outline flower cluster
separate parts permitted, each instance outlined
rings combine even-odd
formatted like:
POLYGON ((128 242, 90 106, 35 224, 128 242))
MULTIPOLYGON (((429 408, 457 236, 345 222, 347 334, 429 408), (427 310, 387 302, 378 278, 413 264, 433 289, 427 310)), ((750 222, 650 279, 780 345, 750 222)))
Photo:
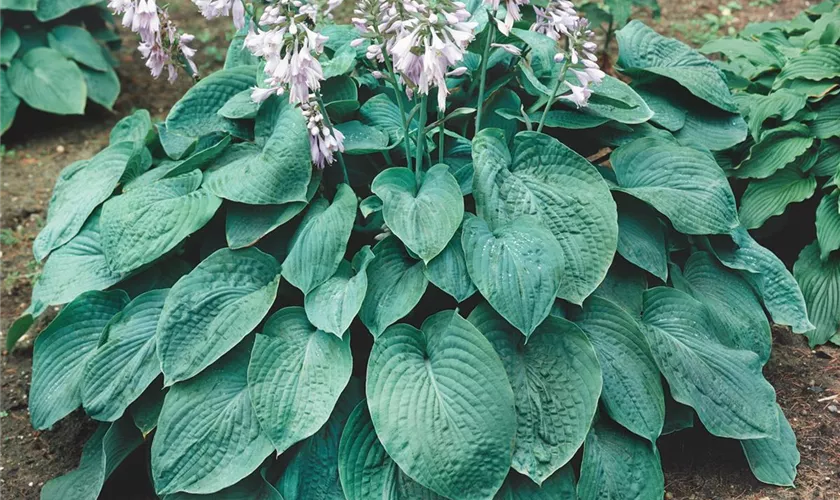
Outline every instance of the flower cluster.
POLYGON ((316 6, 296 0, 280 0, 265 10, 260 19, 260 26, 271 27, 267 30, 252 30, 246 37, 245 44, 253 54, 265 59, 266 88, 254 90, 254 100, 262 100, 273 94, 282 95, 288 90, 290 103, 303 103, 309 100, 309 95, 319 89, 323 73, 318 57, 322 52, 327 38, 312 30, 319 12, 316 6))
POLYGON ((175 25, 169 18, 167 11, 158 7, 155 0, 111 0, 108 5, 115 13, 123 15, 122 24, 140 35, 141 41, 139 49, 152 75, 157 79, 162 73, 164 68, 167 68, 169 82, 173 82, 177 77, 177 70, 176 61, 182 57, 194 74, 198 74, 194 60, 195 50, 187 45, 195 38, 191 35, 184 33, 179 36, 175 25))
POLYGON ((227 16, 232 14, 234 24, 237 29, 241 29, 245 24, 245 9, 243 0, 192 0, 194 4, 198 7, 201 14, 208 19, 213 19, 218 17, 227 16))
POLYGON ((326 121, 324 115, 326 111, 321 109, 315 94, 310 94, 307 101, 301 103, 300 106, 302 113, 307 120, 307 125, 309 132, 311 155, 313 163, 321 170, 328 164, 334 163, 334 152, 339 151, 344 151, 343 141, 344 137, 340 131, 330 126, 326 121))
MULTIPOLYGON (((505 18, 501 20, 494 18, 495 21, 500 32, 506 36, 508 35, 515 22, 521 20, 520 6, 529 4, 529 0, 505 0, 505 18)), ((484 0, 484 3, 490 5, 493 11, 499 11, 500 0, 484 0)))

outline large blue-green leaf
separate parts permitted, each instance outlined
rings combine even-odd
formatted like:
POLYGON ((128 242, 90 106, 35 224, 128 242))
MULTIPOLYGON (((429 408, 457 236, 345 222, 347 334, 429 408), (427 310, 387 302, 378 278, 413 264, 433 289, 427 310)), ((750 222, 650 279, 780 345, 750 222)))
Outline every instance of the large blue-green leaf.
POLYGON ((60 17, 74 10, 97 4, 97 0, 37 0, 37 9, 35 12, 35 17, 42 22, 50 21, 60 17))
POLYGON ((632 500, 659 499, 665 495, 664 478, 658 452, 651 444, 621 429, 606 423, 598 423, 590 432, 586 439, 577 492, 579 500, 623 499, 632 500))
POLYGON ((426 318, 420 330, 405 324, 394 325, 375 340, 368 364, 366 390, 371 417, 378 436, 388 453, 407 474, 421 484, 446 497, 489 498, 500 488, 508 472, 516 428, 514 396, 503 365, 489 341, 474 327, 454 311, 443 311, 426 318))
POLYGON ((494 496, 494 500, 577 500, 574 471, 570 465, 559 470, 540 485, 535 484, 531 479, 515 472, 511 471, 499 492, 494 496))
POLYGON ((464 301, 474 294, 477 290, 469 276, 462 241, 462 235, 459 229, 440 254, 427 264, 424 271, 426 276, 430 282, 460 302, 464 301))
POLYGON ((87 92, 83 74, 77 65, 52 48, 39 47, 28 51, 23 56, 13 60, 6 75, 12 92, 31 107, 48 113, 64 115, 84 113, 87 92))
POLYGON ((371 499, 394 500, 441 500, 445 498, 420 485, 402 471, 386 452, 374 428, 367 403, 362 400, 349 416, 341 437, 338 453, 339 478, 346 500, 367 500, 371 499))
POLYGON ((616 207, 607 185, 593 165, 557 140, 545 135, 529 132, 522 132, 516 136, 512 156, 499 129, 487 129, 478 134, 473 141, 473 155, 475 170, 473 193, 476 199, 477 214, 488 222, 493 230, 523 215, 534 215, 549 229, 561 246, 558 255, 563 262, 558 296, 579 305, 603 280, 616 249, 618 236, 616 207))
POLYGON ((800 287, 806 303, 809 316, 816 328, 812 331, 806 332, 811 346, 821 345, 840 332, 840 254, 831 255, 825 260, 820 260, 820 250, 817 242, 813 242, 802 250, 793 268, 794 276, 800 287))
POLYGON ((665 415, 665 400, 660 374, 651 354, 646 340, 638 324, 631 315, 613 302, 594 295, 584 303, 583 311, 575 320, 579 327, 586 333, 595 349, 603 375, 603 389, 601 399, 609 416, 630 431, 655 443, 662 431, 665 415))
POLYGON ((367 268, 368 282, 367 292, 358 316, 374 337, 379 336, 387 327, 407 315, 419 302, 426 290, 429 282, 424 274, 424 264, 411 258, 396 237, 391 236, 382 241, 374 247, 375 257, 367 268))
POLYGON ((772 341, 769 323, 757 295, 748 283, 738 274, 725 268, 708 253, 699 251, 692 254, 686 262, 681 273, 677 268, 672 275, 673 286, 689 294, 707 306, 709 316, 714 326, 713 332, 719 341, 730 347, 753 351, 759 356, 762 364, 768 361, 770 354, 772 341))
POLYGON ((101 46, 85 28, 68 25, 60 25, 53 28, 47 35, 49 46, 58 51, 68 58, 76 61, 96 71, 103 72, 111 70, 111 64, 104 56, 101 46))
POLYGON ((266 466, 262 466, 256 471, 234 484, 216 492, 204 495, 181 492, 165 495, 162 500, 286 500, 266 478, 265 474, 267 470, 266 466))
POLYGON ((840 249, 840 191, 836 190, 831 193, 823 197, 816 211, 816 232, 820 250, 820 259, 827 260, 831 252, 840 249))
POLYGON ((42 488, 40 498, 44 500, 88 500, 98 498, 106 480, 127 456, 144 442, 142 437, 129 418, 123 418, 111 424, 101 424, 84 445, 80 462, 77 468, 63 475, 46 482, 42 488))
POLYGON ((690 47, 677 40, 664 37, 635 19, 616 33, 619 46, 619 58, 617 63, 625 73, 649 73, 674 80, 687 89, 696 96, 721 109, 734 113, 738 112, 722 72, 710 61, 690 47))
POLYGON ((643 330, 656 363, 668 382, 674 399, 694 408, 706 428, 714 435, 742 439, 752 439, 778 436, 779 427, 775 407, 775 390, 762 376, 762 364, 759 356, 750 351, 730 348, 721 343, 714 332, 715 325, 711 320, 704 305, 685 293, 671 288, 659 287, 645 291, 643 330))
POLYGON ((100 71, 92 70, 84 66, 80 66, 85 82, 87 89, 87 98, 109 110, 113 110, 113 107, 119 95, 121 88, 119 77, 114 69, 109 67, 106 71, 100 71))
POLYGON ((129 141, 138 144, 145 144, 151 141, 156 134, 149 111, 144 109, 138 109, 131 114, 126 116, 117 122, 111 130, 109 136, 109 140, 110 144, 115 144, 124 141, 129 141))
POLYGON ((100 221, 103 246, 111 269, 118 272, 130 272, 164 255, 188 236, 203 227, 213 217, 222 200, 201 187, 202 175, 198 169, 181 176, 165 179, 112 198, 104 204, 100 221))
POLYGON ((835 78, 840 75, 840 46, 832 45, 819 45, 807 51, 796 57, 790 58, 776 78, 773 84, 774 88, 778 88, 787 81, 798 78, 816 81, 835 78))
POLYGON ((151 467, 156 493, 161 496, 175 492, 200 493, 213 493, 236 483, 254 471, 273 450, 271 443, 260 427, 249 395, 247 375, 249 358, 252 343, 250 339, 243 342, 202 373, 190 380, 173 385, 166 395, 151 449, 151 467))
POLYGON ((164 159, 153 168, 134 178, 125 185, 124 191, 130 190, 149 185, 160 179, 177 176, 191 172, 198 168, 206 169, 209 163, 223 153, 229 145, 232 139, 230 135, 224 135, 218 140, 216 136, 211 136, 213 142, 205 146, 204 141, 197 143, 197 151, 192 152, 188 157, 178 160, 164 159))
POLYGON ((76 235, 96 208, 113 194, 135 150, 133 142, 123 141, 112 145, 104 149, 89 160, 83 160, 72 163, 61 171, 55 185, 50 202, 46 226, 41 230, 33 244, 33 249, 36 259, 42 260, 53 250, 62 246, 76 235))
MULTIPOLYGON (((8 65, 17 53, 21 45, 21 39, 17 31, 9 27, 3 27, 0 33, 0 64, 8 65)), ((6 9, 6 5, 2 5, 2 9, 6 9)))
POLYGON ((345 260, 341 262, 338 269, 334 275, 305 296, 304 305, 307 317, 312 324, 319 329, 342 337, 349 328, 353 320, 361 309, 367 290, 368 279, 367 268, 371 261, 375 256, 368 246, 364 246, 354 257, 352 264, 345 260))
POLYGON ((420 257, 427 264, 442 251, 460 226, 464 212, 464 202, 458 182, 450 173, 446 165, 440 164, 433 167, 426 172, 418 186, 413 172, 407 168, 390 168, 377 175, 371 186, 371 191, 381 199, 383 204, 382 212, 386 223, 391 231, 404 243, 406 247, 420 257))
POLYGON ((262 321, 275 299, 280 279, 280 266, 273 257, 254 248, 239 250, 219 249, 173 286, 166 300, 157 329, 157 351, 167 386, 194 376, 210 365, 237 344, 262 321))
POLYGON ((797 169, 788 167, 777 171, 767 178, 751 180, 741 198, 741 204, 739 210, 739 217, 745 229, 757 229, 773 216, 782 215, 789 204, 802 202, 813 196, 817 186, 816 177, 801 174, 797 169))
POLYGON ((797 441, 794 433, 781 408, 777 404, 777 410, 780 428, 779 437, 749 440, 742 440, 741 445, 751 469, 756 478, 765 483, 781 486, 794 486, 794 480, 796 476, 797 467, 800 461, 800 455, 796 445, 797 441))
POLYGON ((792 122, 783 126, 764 132, 759 141, 752 146, 746 159, 729 174, 736 178, 753 178, 762 179, 770 176, 795 160, 806 152, 814 142, 814 138, 811 134, 807 126, 797 122, 792 122))
POLYGON ((6 68, 0 68, 0 133, 5 133, 11 127, 18 107, 20 103, 20 99, 12 91, 8 81, 7 72, 6 68))
POLYGON ((670 219, 675 229, 686 234, 721 234, 729 232, 738 226, 735 199, 724 173, 710 156, 694 149, 677 145, 671 142, 655 138, 642 138, 621 147, 613 152, 611 159, 620 192, 625 192, 649 204, 670 219))
POLYGON ((351 187, 346 184, 340 184, 331 205, 325 198, 320 198, 311 204, 291 242, 289 253, 283 264, 283 277, 306 294, 329 279, 336 271, 346 251, 347 243, 351 234, 357 211, 357 199, 351 187))
POLYGON ((562 251, 554 236, 533 217, 523 216, 493 230, 480 217, 468 216, 464 221, 462 229, 462 241, 468 273, 479 291, 500 314, 528 338, 540 323, 548 316, 562 281, 562 251))
POLYGON ((633 198, 628 197, 619 200, 618 221, 618 228, 619 234, 617 248, 619 254, 633 264, 657 277, 665 283, 668 276, 668 253, 666 245, 665 227, 654 210, 646 204, 633 198))
POLYGON ((169 289, 159 289, 147 292, 134 299, 121 311, 110 320, 103 332, 99 345, 84 367, 82 390, 82 403, 86 413, 92 418, 102 421, 114 421, 121 417, 132 402, 139 398, 160 373, 160 364, 156 352, 156 327, 169 289))
POLYGON ((601 370, 595 350, 581 330, 573 323, 561 318, 550 316, 540 325, 527 342, 518 330, 508 323, 486 303, 481 303, 467 318, 491 343, 501 359, 514 390, 517 415, 517 428, 512 465, 513 469, 527 476, 537 484, 541 484, 571 459, 584 441, 597 408, 602 386, 601 370))
POLYGON ((130 301, 124 291, 107 292, 94 291, 83 294, 63 309, 55 319, 36 339, 33 357, 33 374, 29 398, 29 408, 33 427, 40 430, 48 428, 80 406, 82 402, 83 373, 86 363, 94 354, 106 325, 130 301))
POLYGON ((257 335, 248 371, 248 384, 254 411, 264 431, 279 454, 285 452, 288 448, 318 431, 328 419, 340 395, 349 381, 353 366, 349 334, 342 338, 318 329, 309 322, 303 307, 287 307, 270 316, 263 328, 262 333, 257 335))

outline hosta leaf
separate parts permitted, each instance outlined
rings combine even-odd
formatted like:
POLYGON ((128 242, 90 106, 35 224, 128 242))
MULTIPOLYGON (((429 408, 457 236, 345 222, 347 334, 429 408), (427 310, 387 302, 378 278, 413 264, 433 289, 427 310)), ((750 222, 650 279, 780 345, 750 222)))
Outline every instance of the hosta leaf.
POLYGON ((209 498, 213 500, 285 500, 273 485, 269 483, 260 469, 265 470, 262 466, 261 468, 231 486, 225 488, 214 493, 206 495, 186 493, 182 492, 165 495, 162 500, 205 500, 209 498))
POLYGON ((748 122, 751 135, 757 142, 760 138, 762 126, 766 120, 772 117, 777 117, 782 121, 787 121, 793 118, 798 112, 804 108, 807 102, 807 95, 787 89, 780 89, 767 96, 756 94, 750 94, 748 105, 748 122))
POLYGON ((822 139, 826 139, 840 136, 840 99, 836 98, 825 104, 818 110, 815 118, 809 124, 809 128, 815 137, 822 139))
POLYGON ((561 283, 562 258, 560 246, 548 230, 541 226, 535 219, 524 216, 492 231, 483 219, 469 215, 464 221, 462 231, 462 243, 469 275, 479 291, 500 314, 528 338, 540 323, 548 316, 561 283))
POLYGON ((659 456, 655 446, 629 433, 609 424, 599 423, 590 432, 586 439, 577 492, 579 500, 620 499, 644 500, 664 497, 664 479, 659 456))
POLYGON ((711 157, 699 151, 654 138, 643 138, 621 147, 612 154, 611 160, 620 191, 625 192, 649 204, 670 219, 675 229, 686 234, 715 234, 728 233, 738 225, 734 196, 723 172, 711 157))
POLYGON ((398 105, 386 94, 379 94, 371 98, 364 103, 359 110, 359 114, 364 124, 371 126, 388 135, 389 139, 389 144, 393 146, 401 142, 404 136, 403 125, 403 117, 400 112, 398 105))
POLYGON ((115 144, 122 141, 130 141, 136 144, 145 144, 151 140, 155 135, 155 131, 151 121, 151 117, 148 111, 144 109, 139 109, 121 119, 111 130, 109 137, 110 144, 115 144))
POLYGON ((710 61, 690 47, 674 39, 664 37, 635 19, 616 33, 620 49, 617 65, 626 73, 650 73, 674 80, 698 97, 721 109, 734 113, 738 112, 721 71, 710 61))
POLYGON ((665 227, 660 221, 656 212, 643 202, 628 197, 620 199, 618 217, 619 235, 617 249, 619 254, 630 262, 659 278, 663 282, 667 281, 668 271, 668 257, 665 238, 665 227))
MULTIPOLYGON (((208 146, 200 149, 192 153, 186 158, 179 160, 173 160, 165 159, 153 168, 128 182, 123 190, 127 191, 151 184, 158 180, 165 178, 174 177, 192 172, 198 168, 207 168, 207 164, 220 155, 226 150, 231 141, 231 136, 225 134, 222 138, 214 142, 208 146)), ((197 143, 198 148, 202 146, 202 143, 197 143)))
POLYGON ((574 471, 571 466, 566 466, 547 479, 540 485, 536 484, 526 476, 511 471, 501 489, 494 497, 494 500, 576 500, 574 471))
POLYGON ((319 329, 342 337, 360 310, 367 290, 368 279, 366 270, 371 261, 375 256, 368 246, 364 246, 355 257, 352 264, 344 259, 333 276, 306 295, 304 302, 306 314, 310 322, 319 329))
POLYGON ((387 452, 407 474, 421 484, 444 496, 466 498, 489 498, 500 488, 510 467, 512 446, 516 428, 514 397, 502 363, 489 342, 478 330, 454 311, 443 311, 426 318, 420 330, 405 324, 393 325, 375 341, 368 364, 366 390, 371 417, 378 436, 387 452), (399 412, 393 412, 394 405, 401 407, 399 412))
POLYGON ((814 329, 814 325, 809 321, 804 298, 792 275, 781 261, 771 252, 757 243, 744 228, 740 228, 730 233, 732 242, 714 241, 712 247, 716 256, 726 267, 743 272, 743 276, 757 292, 767 310, 775 323, 790 326, 795 333, 804 333, 814 329))
POLYGON ((427 263, 441 252, 454 235, 461 223, 464 212, 464 202, 458 182, 450 173, 447 165, 439 164, 426 171, 418 187, 416 181, 414 172, 407 168, 390 168, 377 175, 371 186, 371 191, 382 200, 384 219, 390 230, 404 243, 406 247, 427 263))
POLYGON ((672 276, 674 287, 687 293, 707 306, 707 311, 714 327, 712 331, 719 341, 732 348, 752 351, 756 353, 763 365, 769 359, 772 341, 769 323, 759 300, 749 283, 737 274, 725 268, 705 252, 695 252, 688 258, 681 274, 677 269, 672 276))
POLYGON ((677 432, 686 429, 694 427, 694 410, 690 407, 677 402, 673 398, 670 394, 670 391, 666 391, 666 396, 665 400, 666 408, 665 420, 662 432, 663 436, 677 432))
POLYGON ((648 286, 646 275, 642 270, 628 263, 622 258, 618 257, 614 262, 607 276, 598 289, 593 292, 593 296, 604 298, 616 304, 635 317, 640 317, 643 309, 643 292, 648 286))
POLYGON ((222 200, 200 187, 202 176, 199 170, 181 176, 161 180, 113 198, 104 203, 100 223, 103 245, 110 268, 119 272, 129 272, 151 262, 167 253, 188 236, 203 227, 213 217, 222 200))
POLYGON ((675 92, 662 93, 658 82, 658 84, 646 85, 633 88, 645 101, 654 112, 650 121, 659 125, 670 131, 675 132, 681 129, 685 124, 687 111, 684 106, 675 99, 675 92))
MULTIPOLYGON (((611 120, 605 117, 587 114, 586 107, 579 111, 565 110, 551 110, 547 113, 544 126, 548 128, 559 128, 575 130, 593 128, 605 124, 611 120)), ((543 113, 532 113, 529 117, 532 123, 539 123, 543 113)), ((513 116, 520 121, 524 120, 522 116, 518 114, 513 116)))
POLYGON ((473 295, 477 290, 469 276, 462 241, 462 235, 459 228, 441 253, 427 264, 424 271, 426 276, 430 282, 460 302, 464 301, 473 295))
POLYGON ((659 371, 652 357, 646 340, 637 323, 630 314, 614 303, 604 298, 593 296, 584 303, 583 312, 574 320, 586 334, 594 346, 603 374, 603 390, 601 397, 608 416, 632 432, 655 443, 662 431, 665 415, 665 399, 659 371))
POLYGON ((322 198, 312 203, 292 240, 289 254, 283 264, 283 277, 306 294, 329 279, 336 271, 345 253, 348 240, 352 231, 357 209, 357 199, 351 187, 341 183, 331 204, 322 198))
POLYGON ((817 329, 806 333, 811 347, 826 343, 831 337, 840 333, 840 255, 832 255, 825 261, 820 260, 820 250, 817 242, 813 242, 802 251, 794 265, 793 272, 804 296, 810 318, 817 329))
POLYGON ((338 401, 328 420, 320 430, 302 443, 287 466, 277 484, 279 491, 285 500, 346 500, 339 478, 339 449, 340 439, 350 414, 363 398, 362 383, 357 379, 351 379, 338 401))
POLYGON ((252 119, 256 117, 260 105, 251 98, 252 89, 246 89, 235 95, 225 102, 224 106, 216 113, 224 118, 233 119, 252 119))
POLYGON ((816 211, 816 232, 820 250, 820 259, 827 260, 831 252, 840 249, 840 191, 835 190, 831 193, 823 197, 816 211))
POLYGON ((249 31, 250 23, 246 23, 246 25, 239 29, 234 35, 225 55, 224 69, 230 69, 238 67, 246 67, 250 66, 255 67, 260 63, 259 58, 252 53, 244 44, 245 39, 249 31))
POLYGON ((83 369, 99 344, 102 333, 108 323, 129 301, 128 296, 123 291, 102 292, 94 291, 83 294, 63 309, 55 319, 36 339, 33 357, 33 375, 29 398, 29 406, 32 424, 35 429, 47 429, 82 404, 83 369))
POLYGON ((512 465, 513 469, 527 476, 537 484, 541 484, 571 459, 584 440, 596 411, 602 386, 601 371, 595 350, 581 330, 573 323, 561 318, 550 316, 539 326, 528 341, 487 304, 482 302, 467 318, 490 342, 501 359, 514 390, 517 419, 517 426, 512 465))
POLYGON ((742 142, 747 136, 747 124, 740 115, 723 111, 716 108, 712 108, 702 103, 702 106, 697 106, 689 109, 683 126, 674 136, 683 144, 697 143, 712 151, 721 151, 732 147, 742 142))
POLYGON ((484 116, 486 117, 482 122, 482 129, 493 128, 497 128, 503 131, 508 142, 518 132, 519 125, 516 120, 506 117, 504 111, 510 110, 519 111, 522 106, 519 96, 512 90, 507 88, 503 88, 491 95, 482 105, 484 116), (502 111, 502 113, 497 113, 497 111, 502 111))
POLYGON ((35 15, 39 21, 44 22, 58 18, 71 11, 98 3, 96 0, 39 0, 37 3, 37 8, 35 15))
POLYGON ((160 374, 160 364, 156 352, 156 327, 169 289, 159 289, 143 294, 131 301, 125 308, 112 318, 104 330, 100 344, 84 368, 82 390, 82 403, 86 413, 92 418, 102 421, 114 421, 121 417, 130 404, 138 398, 160 374))
POLYGON ((141 432, 144 438, 156 428, 166 393, 159 382, 155 382, 140 395, 129 407, 128 411, 135 425, 141 432))
POLYGON ((0 3, 0 7, 4 10, 27 11, 35 11, 37 6, 38 2, 37 0, 2 0, 2 3, 0 3))
POLYGON ((751 147, 749 155, 731 174, 734 178, 755 178, 762 179, 770 176, 790 163, 803 154, 810 148, 814 141, 807 127, 797 122, 792 122, 784 126, 763 133, 761 140, 751 147))
POLYGON ((102 52, 101 47, 86 28, 68 25, 60 25, 53 28, 47 35, 49 46, 61 53, 66 57, 74 60, 96 71, 104 72, 111 69, 111 65, 102 52))
POLYGON ((28 51, 23 56, 13 60, 7 72, 7 76, 11 90, 31 107, 48 113, 64 115, 73 114, 83 114, 87 97, 86 87, 83 75, 78 66, 53 48, 39 47, 28 51))
MULTIPOLYGON (((607 75, 601 82, 590 87, 592 94, 586 108, 591 113, 625 124, 637 124, 645 122, 652 117, 653 112, 642 98, 629 86, 617 78, 607 75)), ((566 75, 573 82, 577 78, 573 75, 566 75)))
POLYGON ((386 452, 379 439, 373 425, 367 403, 362 400, 349 416, 340 440, 338 456, 339 474, 344 494, 348 500, 366 500, 375 498, 385 500, 443 500, 445 499, 415 482, 402 471, 386 452))
POLYGON ((0 69, 0 133, 3 133, 11 127, 18 107, 20 103, 20 99, 12 91, 8 80, 6 68, 0 69))
POLYGON ((828 140, 824 140, 820 142, 817 159, 811 170, 814 176, 821 177, 833 176, 840 173, 840 143, 828 140))
POLYGON ((109 110, 113 110, 113 108, 121 89, 119 78, 113 68, 109 68, 102 72, 89 69, 85 67, 80 67, 87 87, 87 98, 109 110))
POLYGON ((730 59, 734 59, 742 57, 759 66, 779 68, 784 64, 784 60, 779 53, 773 50, 769 46, 757 41, 737 38, 720 38, 706 43, 699 51, 705 54, 721 53, 730 59))
POLYGON ((796 437, 781 408, 777 406, 780 429, 779 439, 769 438, 750 440, 742 440, 741 445, 750 467, 756 478, 765 483, 781 486, 793 486, 797 468, 800 461, 800 455, 796 445, 796 437))
MULTIPOLYGON (((217 114, 229 99, 241 92, 255 86, 256 82, 255 76, 256 72, 254 66, 244 66, 215 72, 202 79, 185 94, 171 109, 164 124, 168 133, 186 138, 196 138, 217 132, 227 132, 236 135, 242 135, 241 125, 233 121, 225 119, 217 114)), ((164 144, 165 148, 169 154, 169 148, 164 144)), ((290 127, 288 133, 295 131, 290 127)))
POLYGON ((812 49, 807 50, 797 57, 790 58, 774 81, 774 88, 778 88, 788 80, 799 78, 811 80, 821 80, 830 79, 840 76, 840 46, 830 45, 820 45, 812 49))
POLYGON ((173 286, 166 300, 157 329, 157 349, 167 386, 194 376, 226 353, 259 324, 274 302, 280 279, 280 267, 274 258, 254 248, 240 250, 221 249, 212 254, 173 286))
POLYGON ((287 307, 272 315, 264 325, 262 333, 257 335, 248 371, 248 383, 255 414, 266 434, 279 454, 284 453, 292 445, 314 434, 328 419, 341 393, 349 381, 353 363, 348 334, 344 339, 318 329, 310 324, 302 307, 287 307))
POLYGON ((475 164, 474 193, 478 215, 486 220, 495 229, 524 215, 534 215, 549 229, 561 246, 557 254, 562 261, 561 286, 557 296, 578 304, 595 289, 604 277, 615 252, 618 235, 616 208, 608 187, 594 166, 558 141, 546 135, 524 132, 516 135, 513 155, 509 153, 504 139, 497 128, 480 132, 473 141, 473 157, 475 164))
MULTIPOLYGON (((0 64, 9 64, 18 51, 21 45, 21 39, 17 32, 13 29, 5 26, 0 33, 0 64)), ((1 8, 6 9, 5 4, 1 8)))
POLYGON ((802 202, 813 196, 817 186, 816 178, 812 176, 804 176, 795 169, 791 168, 784 168, 763 179, 752 180, 742 196, 739 217, 744 227, 748 229, 756 229, 762 226, 769 218, 782 214, 789 204, 802 202))
POLYGON ((59 175, 52 193, 46 225, 38 235, 33 244, 33 251, 36 259, 42 260, 51 252, 65 244, 78 234, 85 222, 98 206, 111 196, 124 172, 134 151, 134 143, 124 141, 109 146, 90 159, 75 162, 64 168, 59 175))
POLYGON ((656 363, 668 382, 675 400, 693 407, 706 428, 716 436, 743 439, 774 437, 778 434, 778 421, 775 411, 775 390, 762 376, 760 358, 754 352, 728 348, 719 342, 714 332, 715 327, 703 305, 686 293, 671 288, 659 287, 645 291, 644 332, 656 363))
POLYGON ((129 419, 122 419, 111 424, 100 424, 95 432, 84 445, 80 462, 77 468, 63 475, 46 482, 41 491, 41 500, 86 500, 99 497, 104 483, 125 458, 144 442, 142 437, 129 419))
POLYGON ((377 152, 381 152, 389 149, 388 143, 389 141, 388 135, 376 128, 362 124, 361 122, 355 120, 338 124, 335 128, 344 135, 344 139, 343 144, 345 153, 349 155, 364 155, 377 152))
POLYGON ((223 357, 211 367, 193 379, 174 385, 166 395, 151 449, 151 466, 155 489, 160 496, 181 491, 189 493, 213 493, 236 483, 254 471, 272 451, 273 447, 261 428, 251 404, 247 377, 249 356, 252 342, 246 340, 223 357))
POLYGON ((215 164, 205 175, 205 184, 210 191, 223 198, 236 202, 259 205, 280 204, 307 200, 306 196, 312 173, 308 134, 304 119, 299 109, 278 98, 273 98, 263 104, 258 115, 256 127, 263 127, 268 135, 263 141, 258 140, 257 145, 246 143, 228 148, 222 156, 216 159, 215 164))
POLYGON ((386 328, 408 314, 419 302, 429 283, 424 274, 423 262, 416 261, 409 256, 396 237, 388 237, 374 247, 375 257, 367 268, 368 286, 359 317, 374 337, 378 337, 386 328))
POLYGON ((102 247, 99 228, 99 212, 93 213, 76 236, 59 249, 55 250, 45 264, 38 279, 33 286, 32 305, 36 310, 49 305, 58 305, 68 303, 84 292, 95 290, 103 290, 123 280, 127 275, 112 271, 108 265, 102 247))

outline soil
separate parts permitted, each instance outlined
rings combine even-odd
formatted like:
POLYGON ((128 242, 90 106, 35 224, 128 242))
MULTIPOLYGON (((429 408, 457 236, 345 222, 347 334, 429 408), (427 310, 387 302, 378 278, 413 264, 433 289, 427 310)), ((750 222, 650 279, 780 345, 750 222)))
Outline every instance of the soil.
MULTIPOLYGON (((701 429, 684 431, 659 440, 669 499, 840 499, 840 349, 829 347, 810 350, 803 338, 776 327, 773 354, 764 373, 777 390, 778 399, 797 436, 802 457, 795 490, 762 485, 754 479, 736 441, 713 438, 701 429)), ((0 333, 6 332, 12 321, 26 308, 39 265, 31 256, 31 243, 42 226, 53 184, 61 168, 76 160, 90 157, 107 144, 110 128, 122 117, 141 107, 160 120, 192 83, 184 75, 173 85, 150 78, 137 53, 134 35, 123 32, 123 46, 118 55, 122 92, 113 112, 91 108, 84 117, 57 117, 28 110, 18 115, 14 128, 3 138, 2 173, 0 180, 2 271, 0 278, 0 333)), ((37 432, 30 426, 27 405, 32 359, 32 336, 27 334, 12 353, 3 352, 0 412, 0 497, 12 499, 35 499, 46 481, 77 467, 83 445, 96 426, 79 411, 58 423, 51 431, 37 432)), ((651 22, 657 30, 692 43, 702 43, 703 33, 736 30, 753 21, 790 18, 810 4, 802 0, 744 0, 737 6, 721 2, 660 0, 661 17, 651 22), (703 18, 703 14, 713 14, 718 20, 703 18)), ((205 75, 221 66, 229 36, 227 21, 208 23, 195 14, 193 5, 185 2, 169 7, 174 19, 186 30, 197 35, 200 68, 205 75)), ((126 498, 124 487, 119 495, 113 491, 130 481, 133 486, 131 498, 154 498, 144 480, 147 449, 141 448, 113 475, 101 498, 126 498)), ((30 331, 39 332, 57 311, 51 310, 30 331)))

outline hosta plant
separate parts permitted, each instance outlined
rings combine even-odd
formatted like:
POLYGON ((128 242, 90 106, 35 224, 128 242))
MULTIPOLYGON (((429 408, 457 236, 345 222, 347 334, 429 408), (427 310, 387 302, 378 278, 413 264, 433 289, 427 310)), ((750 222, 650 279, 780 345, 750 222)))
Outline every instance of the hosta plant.
POLYGON ((85 447, 80 468, 44 485, 43 498, 94 497, 121 459, 145 441, 155 490, 163 498, 219 497, 340 499, 477 498, 663 498, 664 480, 656 445, 661 435, 701 424, 714 435, 739 440, 755 476, 769 484, 792 485, 799 457, 794 436, 761 370, 770 356, 770 317, 799 331, 810 328, 801 294, 790 272, 740 226, 733 192, 710 150, 740 143, 745 127, 719 69, 696 52, 633 21, 619 33, 622 66, 638 90, 598 70, 585 22, 564 1, 533 8, 523 2, 441 2, 358 2, 353 26, 324 23, 321 4, 278 2, 258 11, 229 48, 225 69, 200 80, 157 125, 142 111, 121 120, 101 153, 66 167, 55 186, 46 225, 33 245, 37 258, 46 260, 29 309, 8 332, 10 345, 50 306, 67 304, 35 341, 30 409, 34 428, 47 429, 79 407, 102 424, 85 447), (674 89, 684 89, 686 112, 672 115, 655 111, 674 89))
POLYGON ((2 111, 0 115, 0 132, 5 132, 12 124, 21 103, 38 110, 59 115, 83 115, 89 100, 110 110, 120 92, 120 83, 114 68, 116 63, 109 49, 118 47, 120 39, 116 33, 110 12, 99 1, 81 0, 3 0, 0 9, 0 94, 2 98, 2 111))
MULTIPOLYGON (((740 192, 739 215, 744 227, 772 240, 774 234, 787 233, 794 227, 815 223, 815 239, 813 228, 810 234, 813 241, 802 249, 793 267, 793 273, 803 292, 814 329, 806 333, 812 346, 829 342, 840 343, 840 97, 840 4, 827 2, 799 15, 791 22, 765 23, 750 26, 737 38, 726 38, 711 42, 704 47, 704 52, 724 54, 725 59, 718 64, 730 76, 728 80, 735 93, 735 100, 748 123, 749 137, 745 142, 728 151, 720 158, 740 192), (793 215, 790 209, 804 202, 809 207, 793 215)), ((784 237, 780 246, 790 245, 790 238, 784 237)))

